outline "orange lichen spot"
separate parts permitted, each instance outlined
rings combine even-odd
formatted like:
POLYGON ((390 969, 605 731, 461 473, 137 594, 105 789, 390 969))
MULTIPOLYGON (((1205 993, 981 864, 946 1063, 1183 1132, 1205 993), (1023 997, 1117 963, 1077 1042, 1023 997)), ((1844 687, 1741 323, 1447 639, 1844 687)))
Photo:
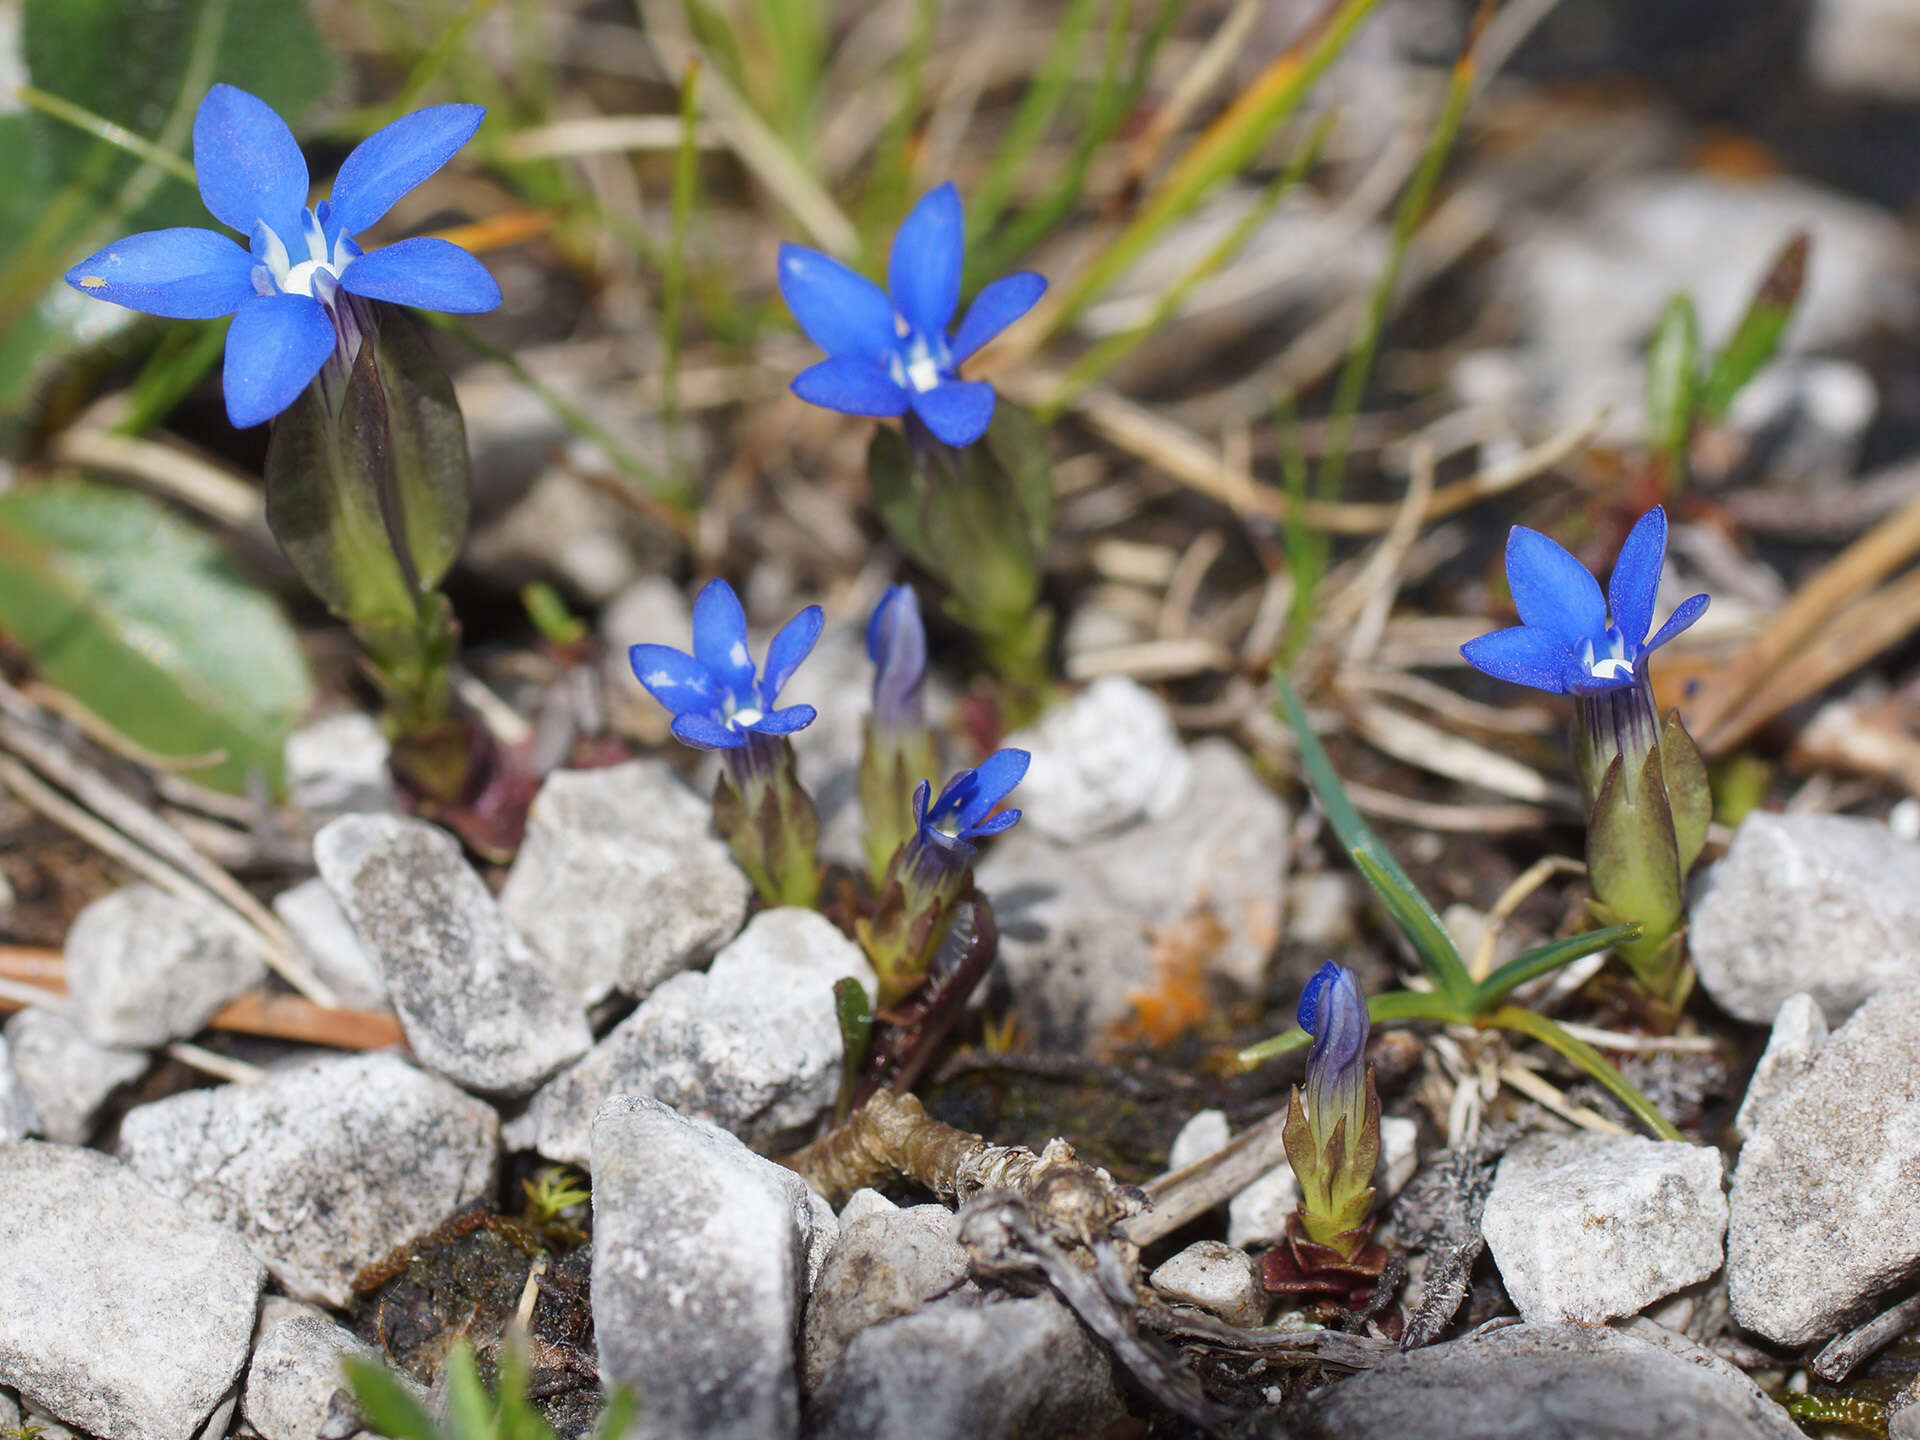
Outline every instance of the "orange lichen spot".
POLYGON ((1134 1013, 1115 1027, 1113 1039, 1120 1044, 1143 1039, 1162 1047, 1203 1024, 1213 1008, 1207 979, 1213 960, 1228 937, 1226 929, 1208 906, 1197 908, 1174 925, 1155 931, 1153 959, 1157 981, 1152 989, 1131 991, 1127 997, 1134 1013))

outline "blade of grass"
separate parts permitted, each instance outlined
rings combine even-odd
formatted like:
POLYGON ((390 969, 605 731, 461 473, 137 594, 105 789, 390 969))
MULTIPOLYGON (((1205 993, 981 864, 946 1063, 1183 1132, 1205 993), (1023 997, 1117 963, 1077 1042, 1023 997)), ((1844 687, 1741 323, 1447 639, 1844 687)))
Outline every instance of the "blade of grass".
POLYGON ((1583 933, 1530 950, 1490 973, 1480 986, 1475 1012, 1484 1013, 1517 987, 1580 959, 1637 937, 1640 927, 1636 924, 1626 924, 1583 933))
POLYGON ((1119 276, 1130 268, 1171 223, 1188 212, 1216 183, 1244 169, 1293 113, 1378 4, 1380 0, 1342 0, 1308 37, 1271 63, 1185 151, 1164 181, 1150 194, 1138 215, 1080 273, 1052 309, 1053 331, 1070 323, 1119 276))
POLYGON ((777 93, 767 108, 768 118, 777 124, 782 135, 803 160, 810 160, 813 152, 815 100, 826 52, 827 17, 820 0, 755 0, 755 10, 777 82, 777 93))
POLYGON ((1644 1094, 1594 1048, 1573 1036, 1552 1020, 1519 1006, 1503 1005, 1489 1017, 1486 1023, 1536 1039, 1553 1049, 1604 1087, 1644 1125, 1662 1140, 1679 1141, 1683 1138, 1677 1129, 1644 1094))
POLYGON ((690 59, 684 71, 680 91, 681 144, 677 153, 673 179, 669 239, 662 276, 662 419, 676 476, 682 473, 678 385, 685 286, 685 250, 691 214, 697 198, 698 162, 697 134, 699 119, 697 93, 700 68, 698 58, 690 59))
MULTIPOLYGON (((1100 0, 1069 0, 1048 50, 1028 86, 1000 144, 986 171, 968 196, 967 233, 969 247, 991 231, 1002 214, 1015 185, 1060 108, 1077 70, 1086 36, 1100 0)), ((1116 0, 1115 12, 1128 8, 1125 0, 1116 0)))
POLYGON ((224 319, 169 327, 129 389, 129 411, 112 427, 116 434, 131 436, 141 435, 165 418, 221 359, 230 320, 224 319))
POLYGON ((1277 665, 1272 674, 1272 682, 1283 717, 1291 727, 1304 771, 1338 837, 1419 953, 1432 979, 1457 1011, 1471 1005, 1475 985, 1433 908, 1349 801, 1339 778, 1313 730, 1300 700, 1277 665))
MULTIPOLYGON (((1442 1023, 1467 1023, 1468 1019, 1445 997, 1436 993, 1398 990, 1371 997, 1368 1004, 1370 1024, 1381 1025, 1427 1021, 1442 1023)), ((1248 1067, 1308 1046, 1313 1038, 1297 1025, 1278 1035, 1237 1052, 1237 1063, 1248 1067)))
POLYGON ((966 282, 973 287, 986 277, 1003 273, 1065 220, 1080 200, 1094 156, 1110 140, 1139 101, 1159 49, 1185 9, 1186 0, 1163 0, 1139 47, 1125 83, 1118 81, 1132 5, 1128 0, 1113 10, 1101 80, 1094 94, 1080 138, 1057 183, 1044 198, 1004 226, 1000 234, 981 246, 970 247, 966 282))
POLYGON ((1224 238, 1162 293, 1148 319, 1133 329, 1102 339, 1068 369, 1055 390, 1037 409, 1037 418, 1049 424, 1083 389, 1097 381, 1167 322, 1196 286, 1236 256, 1288 192, 1297 185, 1315 163, 1336 118, 1330 113, 1317 125, 1285 169, 1271 183, 1258 201, 1224 238))
POLYGON ((21 85, 14 92, 25 104, 130 154, 190 185, 197 184, 193 166, 178 154, 168 151, 79 105, 31 85, 21 85))

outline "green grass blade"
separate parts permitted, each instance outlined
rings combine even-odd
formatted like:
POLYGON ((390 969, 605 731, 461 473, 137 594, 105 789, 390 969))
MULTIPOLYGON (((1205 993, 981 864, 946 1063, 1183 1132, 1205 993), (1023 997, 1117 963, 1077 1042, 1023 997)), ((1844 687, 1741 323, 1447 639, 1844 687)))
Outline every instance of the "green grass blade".
POLYGON ((680 87, 681 142, 677 152, 673 180, 669 238, 662 278, 662 419, 676 471, 681 471, 678 385, 686 279, 686 243, 692 212, 696 203, 699 159, 697 137, 700 114, 697 99, 699 61, 689 60, 680 87))
MULTIPOLYGON (((1371 997, 1368 1005, 1370 1024, 1385 1025, 1425 1020, 1443 1023, 1465 1023, 1466 1017, 1444 996, 1429 992, 1398 990, 1371 997)), ((1278 1035, 1238 1052, 1236 1061, 1243 1066, 1250 1066, 1308 1046, 1312 1038, 1297 1025, 1278 1035)))
POLYGON ((70 101, 30 85, 21 85, 14 93, 27 105, 116 147, 190 185, 198 184, 193 165, 179 155, 152 143, 140 136, 70 101))
POLYGON ((1740 390, 1776 353, 1804 287, 1811 236, 1803 230, 1791 237, 1776 257, 1725 346, 1715 355, 1698 397, 1701 410, 1711 419, 1720 420, 1740 390))
POLYGON ((1475 988, 1465 966, 1432 907, 1352 805, 1330 761, 1312 729, 1302 703, 1277 665, 1271 677, 1279 708, 1292 729, 1304 771, 1338 837, 1418 953, 1426 971, 1457 1010, 1470 1006, 1475 988))
POLYGON ((1525 952, 1507 964, 1494 970, 1479 986, 1475 1014, 1483 1014, 1518 986, 1559 969, 1577 960, 1637 937, 1641 928, 1636 924, 1625 924, 1588 932, 1550 943, 1525 952))
POLYGON ((1098 380, 1166 323, 1200 282, 1215 273, 1239 253, 1278 204, 1315 164, 1336 116, 1330 113, 1318 124, 1285 169, 1271 182, 1257 203, 1229 233, 1162 293, 1148 319, 1137 327, 1105 338, 1074 362, 1052 395, 1038 408, 1037 415, 1045 424, 1058 416, 1082 390, 1098 380))
POLYGON ((1602 1085, 1659 1139, 1680 1142, 1683 1138, 1677 1129, 1640 1090, 1591 1046, 1571 1035, 1555 1022, 1534 1012, 1515 1005, 1503 1005, 1490 1016, 1487 1023, 1533 1038, 1550 1047, 1602 1085))
POLYGON ((967 214, 968 241, 970 245, 991 231, 1003 212, 1017 180, 1029 166, 1030 157, 1060 109, 1077 70, 1084 42, 1100 0, 1071 0, 1059 22, 1051 46, 1025 92, 1004 137, 987 170, 968 195, 967 214))
POLYGON ((1187 214, 1218 182, 1245 169, 1300 104, 1378 4, 1380 0, 1347 0, 1304 46, 1274 61, 1184 153, 1165 180, 1148 198, 1140 212, 1070 284, 1056 311, 1055 329, 1069 324, 1140 258, 1174 221, 1187 214))

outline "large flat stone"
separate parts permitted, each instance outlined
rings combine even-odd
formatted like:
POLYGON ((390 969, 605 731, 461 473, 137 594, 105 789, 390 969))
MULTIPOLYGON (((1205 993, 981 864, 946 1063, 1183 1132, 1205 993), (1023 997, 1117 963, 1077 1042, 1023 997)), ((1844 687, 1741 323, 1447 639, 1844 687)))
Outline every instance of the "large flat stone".
POLYGON ((498 1119, 491 1107, 391 1054, 324 1058, 273 1072, 257 1083, 190 1091, 130 1110, 121 1128, 120 1154, 131 1169, 199 1216, 228 1225, 248 1243, 288 1294, 341 1307, 350 1301, 352 1275, 461 1209, 492 1194, 498 1146, 498 1119))
POLYGON ((94 1151, 33 1141, 0 1145, 0 1387, 14 1387, 27 1402, 100 1440, 190 1440, 232 1394, 247 1360, 265 1270, 232 1231, 194 1215, 116 1161, 94 1151))
POLYGON ((421 821, 390 815, 348 815, 331 822, 315 836, 315 857, 321 876, 380 966, 391 1001, 420 1065, 471 1090, 490 1095, 520 1096, 587 1051, 593 1039, 581 1007, 549 979, 521 936, 506 923, 492 897, 449 834, 421 821))

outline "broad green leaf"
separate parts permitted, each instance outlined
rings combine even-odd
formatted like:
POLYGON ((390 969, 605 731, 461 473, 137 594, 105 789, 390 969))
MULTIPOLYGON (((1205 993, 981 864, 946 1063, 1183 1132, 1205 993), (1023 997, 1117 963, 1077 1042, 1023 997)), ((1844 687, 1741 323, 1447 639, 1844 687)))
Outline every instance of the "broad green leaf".
POLYGON ((1729 340, 1714 358, 1700 392, 1699 407, 1712 419, 1722 418, 1738 393, 1777 352, 1804 286, 1811 236, 1802 230, 1791 237, 1776 256, 1729 340))
POLYGON ((1682 480, 1695 403, 1698 343, 1696 314, 1691 299, 1683 293, 1672 296, 1662 310, 1647 356, 1645 398, 1647 447, 1667 460, 1669 485, 1676 485, 1682 480))
POLYGON ((1337 774, 1313 730, 1297 695, 1277 665, 1271 677, 1278 705, 1291 730, 1310 784, 1338 837, 1418 953, 1432 980, 1457 1005, 1467 1005, 1475 989, 1464 964, 1433 908, 1352 805, 1337 774))
POLYGON ((23 487, 0 498, 0 631, 29 654, 41 674, 147 750, 182 758, 224 753, 221 762, 194 773, 201 782, 239 791, 257 773, 279 787, 284 737, 309 706, 313 687, 296 635, 275 602, 234 575, 215 543, 142 494, 92 482, 72 480, 23 487))

